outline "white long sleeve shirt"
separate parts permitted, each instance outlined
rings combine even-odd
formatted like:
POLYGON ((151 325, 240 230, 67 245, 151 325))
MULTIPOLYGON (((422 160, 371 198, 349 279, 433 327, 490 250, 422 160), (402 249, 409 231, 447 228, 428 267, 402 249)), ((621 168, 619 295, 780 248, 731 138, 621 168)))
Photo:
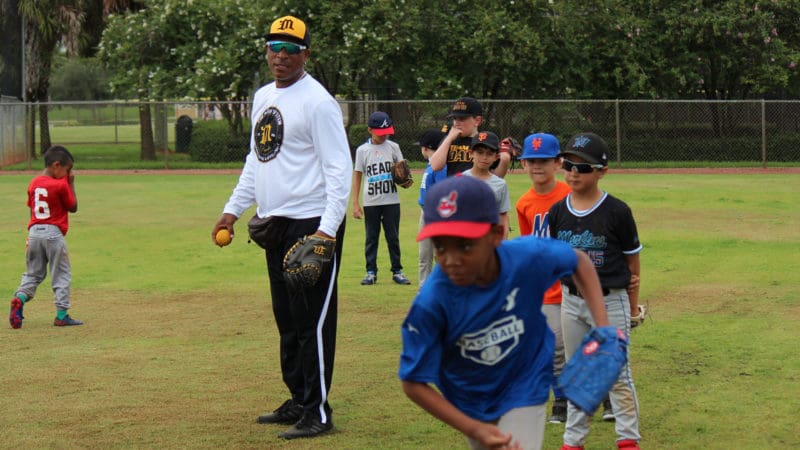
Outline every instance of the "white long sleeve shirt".
POLYGON ((259 217, 280 216, 295 219, 321 217, 319 230, 334 237, 346 213, 350 192, 353 168, 348 142, 343 125, 341 109, 336 101, 317 80, 308 74, 287 88, 277 88, 274 82, 260 88, 255 94, 251 116, 253 126, 249 153, 239 180, 223 210, 238 217, 255 202, 259 217), (269 150, 259 152, 256 143, 257 134, 273 144, 269 150), (265 115, 272 118, 268 121, 264 120, 265 115))

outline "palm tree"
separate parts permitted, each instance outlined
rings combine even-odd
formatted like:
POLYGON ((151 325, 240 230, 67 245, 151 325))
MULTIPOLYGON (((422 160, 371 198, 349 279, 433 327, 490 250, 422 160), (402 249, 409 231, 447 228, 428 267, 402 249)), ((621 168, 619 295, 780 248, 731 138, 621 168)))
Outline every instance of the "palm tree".
MULTIPOLYGON (((68 56, 88 55, 94 53, 94 48, 99 41, 107 15, 114 12, 140 8, 141 4, 135 0, 18 0, 17 7, 23 22, 24 36, 25 71, 24 75, 25 83, 24 102, 47 102, 53 53, 60 42, 63 45, 68 56)), ((51 146, 47 105, 39 105, 40 149, 42 153, 51 146)), ((29 152, 35 157, 34 141, 35 137, 36 109, 30 109, 26 126, 30 145, 29 152)))

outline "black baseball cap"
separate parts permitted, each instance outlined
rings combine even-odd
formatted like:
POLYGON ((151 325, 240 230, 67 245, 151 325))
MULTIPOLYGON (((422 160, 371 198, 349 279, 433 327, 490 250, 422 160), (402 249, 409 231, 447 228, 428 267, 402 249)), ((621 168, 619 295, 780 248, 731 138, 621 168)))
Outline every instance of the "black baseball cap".
POLYGON ((414 145, 423 146, 429 149, 436 150, 441 142, 445 138, 445 133, 437 129, 428 129, 421 135, 418 141, 414 143, 414 145))
POLYGON ((306 25, 302 20, 293 16, 284 16, 273 21, 270 27, 269 32, 266 36, 266 41, 283 41, 290 42, 310 47, 310 35, 306 25))
POLYGON ((607 167, 608 159, 609 147, 603 138, 591 132, 584 132, 573 136, 569 141, 566 147, 558 156, 561 157, 568 155, 575 155, 593 164, 601 164, 607 167))
POLYGON ((499 139, 497 135, 492 132, 488 131, 483 131, 485 132, 480 132, 472 138, 470 146, 470 150, 477 146, 484 146, 494 151, 499 151, 499 139))
POLYGON ((459 117, 482 116, 482 106, 475 98, 469 97, 462 97, 455 102, 448 117, 459 117))

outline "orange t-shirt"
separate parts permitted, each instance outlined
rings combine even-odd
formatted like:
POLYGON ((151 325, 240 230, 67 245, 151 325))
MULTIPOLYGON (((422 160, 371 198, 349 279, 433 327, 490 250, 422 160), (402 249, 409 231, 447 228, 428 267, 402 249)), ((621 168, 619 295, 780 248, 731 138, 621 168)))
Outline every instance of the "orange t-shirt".
MULTIPOLYGON (((555 188, 545 195, 539 194, 532 188, 520 197, 516 204, 517 215, 521 235, 533 235, 542 238, 549 238, 549 211, 550 207, 567 196, 571 192, 569 187, 564 181, 557 181, 555 188)), ((544 294, 543 304, 561 304, 562 296, 560 282, 556 281, 544 294)))

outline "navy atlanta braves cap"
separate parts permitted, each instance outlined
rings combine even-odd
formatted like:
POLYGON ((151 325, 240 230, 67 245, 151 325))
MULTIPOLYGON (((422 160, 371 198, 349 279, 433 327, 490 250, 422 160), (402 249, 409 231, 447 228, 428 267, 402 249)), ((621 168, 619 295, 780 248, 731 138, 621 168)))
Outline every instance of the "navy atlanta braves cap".
POLYGON ((552 159, 557 158, 560 151, 560 145, 558 139, 553 135, 545 133, 535 133, 526 137, 523 144, 522 155, 518 158, 522 160, 529 159, 552 159))
POLYGON ((387 113, 380 111, 375 111, 369 117, 368 122, 368 126, 371 130, 371 132, 379 136, 387 135, 391 135, 395 133, 392 120, 387 113))
POLYGON ((607 143, 599 136, 594 133, 586 132, 577 134, 571 138, 566 148, 558 156, 562 157, 568 155, 574 155, 582 158, 592 164, 601 164, 607 167, 609 149, 607 143))
POLYGON ((459 174, 438 182, 426 192, 423 210, 424 227, 420 231, 417 237, 417 241, 436 236, 452 236, 470 239, 476 239, 488 233, 492 224, 498 224, 500 220, 494 193, 486 182, 474 177, 459 174))

